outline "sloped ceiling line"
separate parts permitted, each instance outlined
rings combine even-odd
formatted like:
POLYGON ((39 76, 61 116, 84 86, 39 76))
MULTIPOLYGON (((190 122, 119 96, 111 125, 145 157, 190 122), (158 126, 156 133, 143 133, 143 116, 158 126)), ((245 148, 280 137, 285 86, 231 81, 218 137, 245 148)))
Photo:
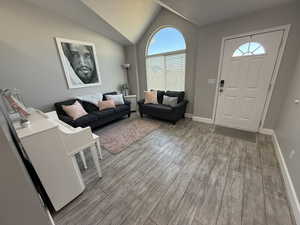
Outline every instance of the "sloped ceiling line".
POLYGON ((112 26, 132 43, 136 43, 142 35, 148 26, 157 15, 161 8, 159 4, 153 0, 95 0, 82 0, 82 2, 88 6, 92 10, 100 17, 112 26))

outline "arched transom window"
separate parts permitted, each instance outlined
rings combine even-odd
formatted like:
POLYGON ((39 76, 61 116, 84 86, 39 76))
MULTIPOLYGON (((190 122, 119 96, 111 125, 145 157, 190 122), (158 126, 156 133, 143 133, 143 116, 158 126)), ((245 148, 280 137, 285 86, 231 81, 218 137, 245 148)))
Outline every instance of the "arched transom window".
POLYGON ((182 33, 178 30, 172 27, 166 27, 159 30, 152 36, 148 42, 148 46, 146 50, 146 61, 147 83, 147 89, 164 90, 183 91, 185 86, 185 72, 186 50, 186 44, 182 33))
POLYGON ((266 54, 265 48, 259 43, 257 42, 248 42, 244 44, 243 44, 237 48, 234 52, 232 57, 252 56, 253 55, 261 55, 266 54))

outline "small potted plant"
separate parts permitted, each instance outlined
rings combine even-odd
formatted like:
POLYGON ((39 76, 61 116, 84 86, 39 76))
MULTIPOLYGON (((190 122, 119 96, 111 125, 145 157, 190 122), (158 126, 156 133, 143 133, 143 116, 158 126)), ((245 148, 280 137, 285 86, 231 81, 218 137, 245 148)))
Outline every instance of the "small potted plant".
POLYGON ((129 93, 129 88, 127 83, 123 84, 120 86, 121 93, 125 96, 127 96, 129 93))

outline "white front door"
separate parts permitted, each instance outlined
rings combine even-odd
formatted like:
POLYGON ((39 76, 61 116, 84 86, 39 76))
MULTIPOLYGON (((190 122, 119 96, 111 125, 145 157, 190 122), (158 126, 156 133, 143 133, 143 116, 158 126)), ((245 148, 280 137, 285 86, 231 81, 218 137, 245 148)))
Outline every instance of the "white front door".
POLYGON ((283 36, 283 30, 259 34, 233 39, 226 40, 224 45, 223 58, 218 93, 218 98, 215 123, 218 125, 256 132, 258 131, 259 125, 261 119, 275 66, 279 51, 280 46, 283 36))

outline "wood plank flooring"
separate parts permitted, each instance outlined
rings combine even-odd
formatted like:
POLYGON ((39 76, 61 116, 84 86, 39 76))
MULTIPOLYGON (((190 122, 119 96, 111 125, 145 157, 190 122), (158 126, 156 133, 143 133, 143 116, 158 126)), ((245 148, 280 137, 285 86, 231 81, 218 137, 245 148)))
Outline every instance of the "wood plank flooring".
POLYGON ((251 141, 247 135, 228 135, 224 132, 214 132, 213 126, 185 119, 174 125, 162 123, 161 127, 117 155, 104 151, 104 158, 101 162, 103 173, 103 179, 96 179, 96 173, 92 160, 88 151, 85 152, 88 162, 89 169, 82 172, 86 185, 86 190, 67 206, 53 216, 57 225, 295 225, 290 209, 271 138, 267 136, 257 135, 255 142, 251 141))

